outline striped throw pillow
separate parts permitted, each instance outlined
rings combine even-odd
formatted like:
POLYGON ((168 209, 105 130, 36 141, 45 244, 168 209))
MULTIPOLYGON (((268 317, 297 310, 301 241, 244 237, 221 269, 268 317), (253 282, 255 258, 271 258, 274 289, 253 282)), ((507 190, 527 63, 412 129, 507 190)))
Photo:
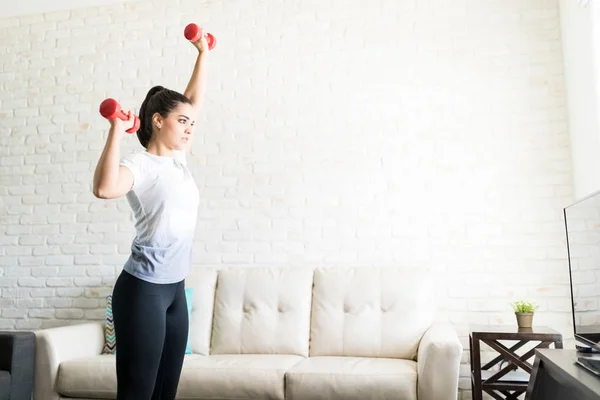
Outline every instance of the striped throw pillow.
POLYGON ((106 298, 107 301, 105 315, 105 319, 104 323, 105 327, 105 342, 102 354, 116 354, 116 343, 114 325, 112 309, 112 295, 108 295, 106 298))

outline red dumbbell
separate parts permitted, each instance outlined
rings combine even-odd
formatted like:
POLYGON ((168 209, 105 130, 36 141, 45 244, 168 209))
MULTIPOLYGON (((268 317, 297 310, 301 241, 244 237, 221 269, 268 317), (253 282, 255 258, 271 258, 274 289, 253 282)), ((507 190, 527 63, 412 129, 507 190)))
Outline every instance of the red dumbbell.
MULTIPOLYGON (((102 116, 107 119, 110 120, 118 118, 125 121, 128 120, 128 116, 126 112, 123 111, 119 103, 115 99, 111 98, 107 98, 100 104, 99 111, 102 116)), ((125 132, 130 133, 135 133, 139 129, 140 125, 140 119, 134 114, 134 125, 125 132)))
POLYGON ((204 33, 203 29, 193 23, 189 23, 184 30, 184 35, 188 41, 194 42, 200 39, 203 34, 206 38, 209 46, 209 50, 212 50, 216 45, 216 39, 213 34, 208 33, 204 33))

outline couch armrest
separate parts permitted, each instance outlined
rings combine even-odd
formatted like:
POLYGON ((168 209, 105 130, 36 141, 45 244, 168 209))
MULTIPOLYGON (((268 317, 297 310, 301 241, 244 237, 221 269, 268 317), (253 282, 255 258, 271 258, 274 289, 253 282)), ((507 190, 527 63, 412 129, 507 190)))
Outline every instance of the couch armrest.
POLYGON ((418 348, 417 359, 418 381, 418 400, 456 400, 458 395, 459 372, 463 348, 454 329, 446 324, 434 324, 426 331, 421 340, 418 348))
POLYGON ((34 400, 57 400, 59 396, 55 389, 57 375, 60 363, 64 361, 81 357, 100 355, 104 345, 104 321, 100 321, 40 330, 35 332, 37 345, 35 373, 34 400))
POLYGON ((30 399, 33 389, 33 381, 34 377, 33 373, 35 360, 35 336, 33 332, 2 331, 0 334, 0 370, 10 372, 11 377, 10 382, 9 397, 12 399, 30 399))

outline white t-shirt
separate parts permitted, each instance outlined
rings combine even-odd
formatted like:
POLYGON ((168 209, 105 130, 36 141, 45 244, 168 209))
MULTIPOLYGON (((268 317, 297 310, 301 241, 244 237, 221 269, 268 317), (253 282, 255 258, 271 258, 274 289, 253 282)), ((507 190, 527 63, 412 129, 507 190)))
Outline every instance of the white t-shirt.
POLYGON ((131 170, 134 178, 132 187, 126 196, 135 218, 136 235, 131 246, 131 255, 124 266, 124 270, 140 279, 154 283, 174 283, 185 279, 192 267, 192 252, 199 201, 199 192, 192 176, 186 165, 185 157, 175 151, 173 156, 157 156, 144 151, 123 157, 120 163, 131 170))

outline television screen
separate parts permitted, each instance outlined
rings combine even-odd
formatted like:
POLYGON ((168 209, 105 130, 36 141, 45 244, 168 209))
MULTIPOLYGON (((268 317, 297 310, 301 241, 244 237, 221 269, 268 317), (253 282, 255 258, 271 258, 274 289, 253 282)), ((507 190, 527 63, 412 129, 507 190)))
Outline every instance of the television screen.
POLYGON ((564 208, 564 214, 570 275, 573 322, 574 333, 577 340, 591 346, 600 348, 600 192, 597 192, 569 206, 564 208))

